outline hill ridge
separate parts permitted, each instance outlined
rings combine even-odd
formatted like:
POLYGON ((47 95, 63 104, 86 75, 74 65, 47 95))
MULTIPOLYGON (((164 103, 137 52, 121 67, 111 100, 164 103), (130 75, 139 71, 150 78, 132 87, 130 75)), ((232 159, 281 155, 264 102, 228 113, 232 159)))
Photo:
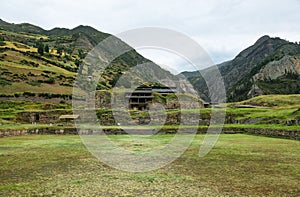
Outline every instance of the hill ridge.
MULTIPOLYGON (((85 62, 85 56, 100 42, 111 35, 114 41, 113 47, 124 46, 128 46, 129 51, 114 59, 106 69, 97 83, 97 90, 107 90, 111 89, 122 74, 132 67, 136 66, 137 64, 149 62, 152 70, 167 78, 174 77, 170 72, 164 70, 160 67, 138 53, 126 43, 114 36, 106 33, 101 32, 92 27, 84 25, 80 25, 72 29, 62 28, 54 28, 50 30, 45 30, 37 26, 26 23, 16 24, 10 23, 0 20, 0 88, 1 86, 0 94, 3 98, 7 97, 17 99, 27 91, 26 95, 37 95, 41 93, 64 94, 71 94, 72 88, 77 71, 81 73, 85 72, 89 73, 91 69, 85 70, 79 70, 81 64, 85 62)), ((139 76, 126 82, 126 86, 132 82, 138 82, 142 80, 139 76)), ((108 59, 104 55, 110 55, 103 52, 104 59, 108 59)))
MULTIPOLYGON (((253 81, 252 78, 255 74, 259 73, 266 65, 272 62, 277 61, 286 56, 291 56, 297 58, 300 53, 300 46, 298 43, 294 43, 275 37, 273 38, 267 35, 264 35, 257 40, 254 44, 241 51, 234 59, 217 65, 222 76, 225 84, 228 101, 240 101, 257 95, 275 93, 281 93, 285 94, 292 93, 297 93, 294 91, 283 91, 284 87, 281 87, 282 91, 275 92, 268 90, 267 86, 263 84, 264 88, 260 87, 262 84, 261 82, 253 81), (254 86, 258 87, 259 91, 255 94, 252 94, 254 86)), ((202 98, 209 101, 209 93, 203 77, 195 74, 197 72, 183 72, 182 74, 186 76, 198 91, 202 98)), ((211 68, 208 68, 200 71, 201 75, 206 75, 208 79, 214 80, 215 75, 211 68)), ((287 81, 292 79, 286 79, 286 87, 293 83, 294 88, 299 87, 300 89, 300 83, 293 81, 287 81)), ((286 70, 288 72, 294 72, 290 65, 286 70)), ((297 75, 300 73, 295 73, 293 74, 297 75)))
POLYGON ((49 35, 53 35, 52 31, 53 32, 58 31, 68 31, 69 33, 73 33, 77 30, 81 30, 83 32, 86 30, 91 30, 95 32, 93 33, 105 33, 100 31, 88 25, 79 25, 73 28, 55 27, 49 30, 47 30, 43 28, 33 24, 25 22, 26 23, 11 23, 7 22, 0 18, 0 29, 6 30, 8 29, 12 31, 23 32, 27 33, 40 34, 49 35), (34 29, 34 31, 26 29, 26 27, 33 27, 34 29))

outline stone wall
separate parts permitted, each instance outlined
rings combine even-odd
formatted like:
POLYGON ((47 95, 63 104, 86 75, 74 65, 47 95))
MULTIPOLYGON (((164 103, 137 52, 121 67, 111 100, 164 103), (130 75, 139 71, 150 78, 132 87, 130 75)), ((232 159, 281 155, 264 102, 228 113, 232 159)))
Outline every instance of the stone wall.
POLYGON ((19 101, 35 102, 46 103, 57 103, 57 104, 63 101, 66 103, 70 104, 72 103, 72 99, 68 98, 59 98, 61 97, 55 98, 48 98, 36 96, 28 96, 20 95, 16 97, 17 96, 10 95, 12 96, 6 95, 8 96, 1 96, 0 99, 6 101, 6 100, 19 101))
POLYGON ((72 127, 70 128, 54 128, 48 127, 50 128, 45 128, 27 129, 21 129, 13 130, 9 129, 5 130, 0 130, 0 137, 17 136, 21 135, 38 134, 76 134, 74 135, 78 134, 77 129, 72 127))
MULTIPOLYGON (((244 133, 251 134, 268 136, 289 138, 291 139, 300 140, 300 131, 298 130, 291 130, 269 129, 263 129, 255 128, 257 129, 249 128, 223 128, 222 130, 222 134, 229 134, 244 133)), ((71 134, 76 135, 78 134, 78 130, 74 127, 66 128, 55 128, 47 127, 49 128, 29 129, 12 130, 10 129, 4 130, 0 130, 0 137, 17 136, 21 135, 38 134, 71 134)), ((104 133, 109 135, 111 134, 115 135, 116 134, 127 134, 126 132, 120 129, 115 129, 111 128, 113 129, 103 129, 104 133)), ((177 131, 177 129, 169 128, 163 128, 156 133, 158 134, 175 134, 177 131)), ((204 134, 207 132, 207 128, 199 128, 197 131, 198 134, 204 134)), ((88 135, 94 133, 94 131, 90 130, 87 130, 83 131, 79 131, 80 134, 84 134, 88 135)))
POLYGON ((55 123, 59 122, 59 116, 62 115, 66 114, 70 114, 74 113, 70 110, 48 110, 46 111, 29 111, 19 112, 16 116, 16 122, 21 123, 42 122, 40 123, 55 123))
POLYGON ((259 129, 245 128, 247 129, 242 129, 247 133, 252 134, 263 135, 270 136, 287 137, 292 137, 294 139, 300 140, 300 131, 298 130, 291 130, 273 129, 259 129))

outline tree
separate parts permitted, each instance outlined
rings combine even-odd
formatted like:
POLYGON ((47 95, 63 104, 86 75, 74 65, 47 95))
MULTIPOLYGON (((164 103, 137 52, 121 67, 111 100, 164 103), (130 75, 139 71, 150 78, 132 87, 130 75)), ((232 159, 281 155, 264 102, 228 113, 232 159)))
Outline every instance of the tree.
POLYGON ((84 59, 86 55, 83 51, 82 49, 78 49, 78 55, 80 59, 84 59))
POLYGON ((69 54, 72 54, 73 53, 73 49, 68 47, 66 49, 65 47, 65 52, 69 54))
POLYGON ((41 55, 45 54, 44 53, 44 47, 42 43, 41 42, 38 46, 38 53, 41 55))
POLYGON ((82 62, 81 60, 76 59, 75 62, 75 64, 78 68, 82 62))
POLYGON ((1 35, 0 38, 0 46, 4 46, 5 45, 4 40, 4 39, 1 35))
POLYGON ((63 49, 62 47, 58 47, 57 50, 57 54, 62 55, 63 49))
POLYGON ((47 53, 49 53, 49 47, 50 46, 46 45, 44 51, 47 53))

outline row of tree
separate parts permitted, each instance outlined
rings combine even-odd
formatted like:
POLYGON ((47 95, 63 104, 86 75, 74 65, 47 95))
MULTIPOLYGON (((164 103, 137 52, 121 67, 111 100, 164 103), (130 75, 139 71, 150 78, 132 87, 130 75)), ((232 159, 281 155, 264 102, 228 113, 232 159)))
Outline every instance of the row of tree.
MULTIPOLYGON (((44 45, 44 44, 40 42, 36 44, 36 45, 38 49, 38 53, 41 55, 43 55, 45 53, 49 53, 50 50, 48 44, 44 45)), ((71 54, 73 53, 73 50, 69 48, 65 48, 61 46, 60 46, 55 50, 57 50, 57 54, 62 55, 63 51, 64 52, 71 54)), ((84 59, 86 55, 86 54, 82 49, 78 49, 78 55, 80 59, 84 59)))
POLYGON ((41 55, 43 55, 45 53, 49 53, 50 50, 48 45, 44 45, 43 43, 38 43, 37 45, 38 49, 38 53, 41 55))

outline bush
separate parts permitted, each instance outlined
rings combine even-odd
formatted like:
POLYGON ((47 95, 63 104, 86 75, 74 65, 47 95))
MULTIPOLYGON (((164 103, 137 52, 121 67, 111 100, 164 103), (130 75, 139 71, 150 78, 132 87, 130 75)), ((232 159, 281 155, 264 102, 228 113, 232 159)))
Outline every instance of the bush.
POLYGON ((47 74, 41 73, 41 76, 43 76, 47 78, 49 78, 49 75, 47 74))
POLYGON ((20 97, 21 93, 16 93, 13 95, 17 98, 20 97))
POLYGON ((51 93, 39 93, 38 95, 39 97, 43 97, 49 99, 53 98, 51 93))
POLYGON ((24 91, 23 96, 27 96, 34 97, 36 94, 32 92, 25 92, 24 91))
POLYGON ((53 77, 48 78, 50 79, 44 80, 44 83, 53 84, 55 83, 55 78, 53 77))
POLYGON ((30 72, 29 71, 28 76, 35 76, 35 74, 30 72))
POLYGON ((29 82, 25 82, 28 84, 32 86, 39 86, 42 84, 38 81, 31 81, 29 82))
POLYGON ((5 56, 7 56, 7 54, 3 54, 1 55, 0 56, 0 60, 4 60, 5 56))
MULTIPOLYGON (((56 74, 56 72, 44 70, 43 72, 49 74, 56 74)), ((48 76, 48 75, 47 74, 47 76, 48 76)))
POLYGON ((46 93, 39 93, 38 96, 40 97, 44 97, 48 99, 55 98, 56 98, 71 99, 72 97, 72 95, 70 94, 60 94, 46 93))
POLYGON ((0 97, 14 97, 14 95, 8 94, 0 94, 0 97))
POLYGON ((12 85, 12 83, 8 80, 4 78, 1 78, 0 76, 0 84, 1 86, 12 85))
POLYGON ((39 64, 31 61, 28 61, 24 59, 20 61, 20 63, 28 66, 37 67, 39 66, 39 64))

